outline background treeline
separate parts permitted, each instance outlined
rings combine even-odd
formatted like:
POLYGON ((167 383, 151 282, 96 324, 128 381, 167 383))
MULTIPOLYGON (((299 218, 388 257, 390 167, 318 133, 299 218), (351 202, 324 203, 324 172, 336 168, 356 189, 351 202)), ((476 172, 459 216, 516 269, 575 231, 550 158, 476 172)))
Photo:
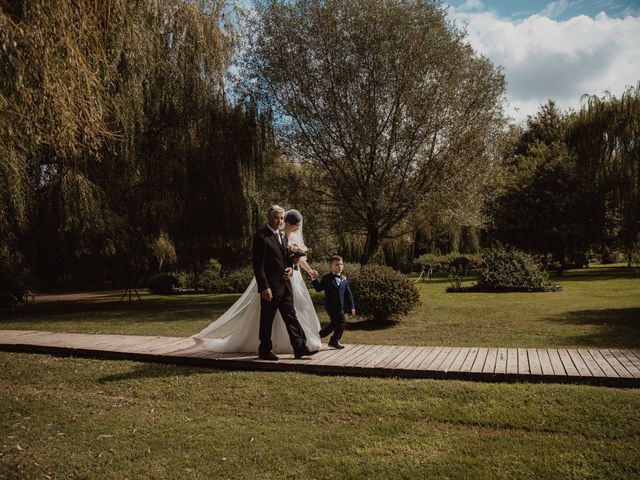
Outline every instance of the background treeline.
MULTIPOLYGON (((105 284, 136 284, 157 272, 174 271, 192 286, 246 266, 252 231, 262 223, 267 204, 299 209, 305 217, 304 237, 317 263, 336 251, 352 262, 384 263, 405 271, 422 268, 416 260, 424 255, 475 254, 496 241, 549 257, 559 265, 580 264, 595 251, 606 261, 621 251, 629 261, 637 250, 640 207, 640 88, 631 88, 621 96, 587 97, 580 112, 562 112, 550 101, 524 127, 508 126, 501 111, 504 78, 488 60, 475 55, 436 4, 424 3, 301 0, 284 9, 283 2, 260 2, 247 31, 238 30, 240 12, 227 1, 147 0, 0 0, 0 290, 16 290, 16 285, 45 289, 105 284), (332 144, 328 135, 315 136, 282 124, 283 110, 316 132, 335 132, 352 143, 332 144), (373 139, 369 136, 379 111, 394 119, 373 139), (301 56, 281 55, 289 50, 311 52, 308 65, 301 56), (330 17, 361 27, 351 33, 330 17), (337 84, 348 98, 330 97, 337 84), (244 61, 235 62, 243 43, 244 61), (315 98, 327 108, 318 114, 315 98), (322 75, 326 64, 335 78, 322 75)), ((235 279, 243 284, 247 271, 235 279)))
POLYGON ((621 98, 608 94, 603 97, 584 96, 582 108, 577 112, 561 112, 551 100, 541 107, 536 115, 529 118, 525 128, 512 128, 512 139, 505 155, 505 173, 502 186, 493 200, 485 206, 493 221, 486 236, 527 251, 548 256, 559 267, 570 265, 586 266, 591 258, 606 262, 625 259, 629 264, 640 262, 640 85, 626 89, 621 98))

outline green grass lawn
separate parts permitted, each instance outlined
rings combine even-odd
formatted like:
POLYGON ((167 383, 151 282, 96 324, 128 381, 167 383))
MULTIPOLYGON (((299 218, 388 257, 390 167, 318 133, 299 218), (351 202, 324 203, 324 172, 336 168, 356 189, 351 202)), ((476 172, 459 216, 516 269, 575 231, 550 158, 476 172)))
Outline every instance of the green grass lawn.
POLYGON ((640 473, 640 391, 585 386, 521 384, 488 384, 453 381, 333 377, 289 373, 231 372, 131 362, 62 358, 39 355, 0 353, 0 376, 2 380, 0 474, 5 478, 41 478, 132 479, 224 478, 253 479, 308 478, 490 478, 637 478, 640 473))
MULTIPOLYGON (((640 391, 575 385, 497 384, 452 381, 337 377, 278 372, 234 372, 175 366, 0 352, 0 478, 167 479, 392 478, 639 478, 640 469, 640 391)), ((470 346, 587 346, 640 348, 640 278, 621 268, 569 272, 561 281, 563 292, 538 294, 444 294, 444 281, 420 284, 422 305, 396 326, 380 330, 354 323, 345 335, 348 342, 470 346)), ((5 313, 0 327, 59 331, 166 335, 189 335, 203 328, 237 297, 200 295, 163 298, 146 295, 141 305, 104 301, 44 304, 5 313)))
MULTIPOLYGON (((377 328, 356 319, 350 320, 344 341, 350 343, 499 347, 640 347, 640 277, 622 267, 597 267, 589 269, 569 271, 564 277, 552 279, 565 287, 561 292, 492 294, 484 293, 445 293, 448 280, 442 279, 419 284, 422 304, 396 325, 389 328, 377 328)), ((37 303, 29 307, 4 312, 5 319, 0 322, 0 329, 39 329, 64 332, 189 336, 199 331, 224 312, 239 295, 190 295, 165 297, 143 294, 143 303, 109 300, 82 302, 37 303)), ((326 324, 328 318, 322 307, 322 295, 312 292, 321 321, 326 324)))

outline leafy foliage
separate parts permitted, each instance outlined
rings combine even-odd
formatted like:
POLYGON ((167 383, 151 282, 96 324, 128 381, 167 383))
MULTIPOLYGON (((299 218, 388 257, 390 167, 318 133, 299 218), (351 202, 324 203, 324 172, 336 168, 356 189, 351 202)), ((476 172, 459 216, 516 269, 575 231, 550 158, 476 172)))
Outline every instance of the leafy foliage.
POLYGON ((478 289, 489 291, 540 291, 545 288, 547 276, 540 261, 534 256, 512 248, 498 246, 483 251, 483 263, 479 271, 478 289))
POLYGON ((529 118, 526 130, 517 138, 509 165, 511 179, 490 206, 493 222, 491 233, 494 238, 502 242, 530 252, 541 254, 551 253, 554 260, 560 264, 580 264, 589 248, 603 240, 605 228, 605 215, 601 197, 592 192, 577 168, 575 158, 569 149, 565 139, 569 118, 561 113, 552 101, 542 106, 536 116, 529 118))
POLYGON ((389 267, 378 265, 367 265, 351 273, 348 279, 352 289, 358 315, 379 323, 383 323, 393 320, 399 320, 399 315, 405 315, 420 303, 418 290, 410 279, 389 267))
POLYGON ((178 288, 182 286, 180 280, 176 276, 166 273, 161 273, 151 277, 147 281, 147 286, 153 294, 166 295, 174 293, 174 287, 178 288))
POLYGON ((568 133, 568 143, 576 156, 579 172, 591 183, 594 192, 606 199, 605 206, 616 221, 617 226, 615 236, 630 258, 633 250, 640 242, 640 82, 634 87, 629 87, 620 98, 608 94, 601 98, 594 96, 587 96, 583 108, 577 113, 568 133))
POLYGON ((0 183, 0 266, 17 257, 17 251, 28 251, 23 267, 32 270, 51 287, 63 277, 118 280, 149 268, 152 259, 160 265, 177 258, 180 267, 201 274, 208 258, 227 251, 231 259, 246 255, 250 233, 262 219, 259 189, 263 167, 275 154, 269 114, 258 111, 252 102, 229 103, 223 90, 223 79, 234 51, 235 33, 226 19, 234 13, 230 1, 153 0, 146 2, 107 0, 103 2, 62 0, 58 2, 20 0, 0 3, 0 183), (168 243, 158 244, 165 234, 174 246, 175 257, 168 243))
POLYGON ((371 262, 385 237, 411 212, 422 206, 427 198, 445 197, 453 199, 478 190, 476 180, 490 178, 495 166, 489 149, 502 122, 501 97, 504 87, 503 75, 485 58, 477 56, 464 40, 464 33, 446 20, 444 10, 435 3, 423 1, 321 0, 257 1, 256 20, 249 25, 252 35, 245 59, 248 89, 277 111, 281 119, 278 130, 289 154, 313 172, 309 187, 323 204, 330 207, 347 231, 366 237, 362 263, 371 262))
POLYGON ((447 272, 453 269, 459 270, 463 273, 468 273, 472 270, 476 270, 480 266, 482 261, 480 255, 462 255, 458 253, 450 253, 452 254, 445 255, 423 254, 416 261, 422 271, 422 267, 427 269, 431 268, 433 272, 447 272))

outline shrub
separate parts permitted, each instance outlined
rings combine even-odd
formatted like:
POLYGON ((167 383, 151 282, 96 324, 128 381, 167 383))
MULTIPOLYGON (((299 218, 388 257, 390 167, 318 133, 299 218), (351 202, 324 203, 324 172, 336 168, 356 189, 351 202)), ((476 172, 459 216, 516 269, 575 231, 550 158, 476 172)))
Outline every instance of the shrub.
POLYGON ((220 293, 243 293, 252 281, 254 275, 252 267, 249 266, 244 268, 228 271, 220 280, 221 282, 220 293))
POLYGON ((498 247, 483 251, 483 264, 479 271, 478 288, 483 290, 498 291, 544 291, 546 284, 546 274, 541 263, 540 259, 521 251, 498 246, 498 247))
POLYGON ((24 294, 30 291, 37 291, 40 286, 39 280, 33 275, 18 261, 10 261, 6 262, 0 262, 0 291, 9 292, 21 302, 24 294))
POLYGON ((153 276, 147 281, 147 285, 151 292, 155 294, 165 295, 169 294, 174 293, 174 287, 178 288, 182 286, 179 279, 175 276, 170 274, 165 273, 161 273, 153 276))
POLYGON ((378 265, 367 265, 350 273, 348 278, 353 292, 358 315, 378 323, 382 323, 392 320, 398 320, 398 316, 405 314, 420 303, 418 290, 410 279, 389 267, 378 265))
POLYGON ((207 268, 202 273, 199 278, 198 285, 197 284, 198 290, 207 293, 220 293, 223 289, 223 280, 220 276, 220 272, 213 269, 207 268))

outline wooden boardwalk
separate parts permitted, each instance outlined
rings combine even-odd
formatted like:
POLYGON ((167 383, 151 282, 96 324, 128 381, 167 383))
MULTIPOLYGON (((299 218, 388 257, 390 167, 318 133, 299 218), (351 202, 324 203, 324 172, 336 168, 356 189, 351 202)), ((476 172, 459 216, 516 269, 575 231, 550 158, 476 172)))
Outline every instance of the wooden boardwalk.
POLYGON ((371 345, 348 344, 344 350, 324 349, 313 356, 295 360, 292 355, 280 355, 281 360, 274 362, 260 360, 254 353, 219 354, 206 350, 201 343, 191 338, 175 337, 60 333, 41 331, 13 330, 0 330, 0 350, 73 356, 106 358, 195 365, 226 369, 295 371, 332 374, 473 380, 478 381, 508 381, 584 383, 624 387, 640 387, 640 350, 598 349, 562 349, 495 348, 371 345))

